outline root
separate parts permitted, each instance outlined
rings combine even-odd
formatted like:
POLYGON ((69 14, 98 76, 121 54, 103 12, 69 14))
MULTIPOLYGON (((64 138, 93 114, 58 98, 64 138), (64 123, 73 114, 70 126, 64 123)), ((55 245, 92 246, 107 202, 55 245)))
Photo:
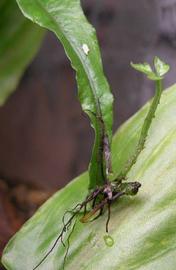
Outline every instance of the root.
MULTIPOLYGON (((70 217, 66 223, 65 222, 65 215, 70 212, 69 211, 65 212, 65 213, 62 219, 63 223, 63 227, 60 234, 59 234, 51 248, 46 254, 43 258, 33 269, 34 270, 36 270, 47 258, 53 251, 57 244, 58 244, 59 240, 61 240, 61 242, 65 248, 65 243, 63 242, 63 238, 64 234, 68 231, 71 225, 73 220, 80 212, 83 206, 82 204, 77 204, 73 209, 71 217, 70 217), (76 211, 74 210, 77 209, 76 211)), ((69 245, 69 238, 71 237, 68 237, 68 247, 69 245)), ((68 253, 68 252, 69 251, 65 252, 68 253)))
POLYGON ((108 206, 108 217, 106 223, 106 233, 108 233, 108 227, 110 219, 111 213, 111 204, 109 201, 108 206))
POLYGON ((60 240, 62 244, 66 249, 63 265, 63 269, 64 269, 69 250, 70 244, 70 239, 76 225, 78 215, 80 214, 83 208, 83 215, 80 221, 84 223, 95 220, 101 216, 103 212, 103 210, 107 205, 108 213, 108 217, 106 223, 106 231, 108 234, 109 228, 108 230, 111 214, 111 204, 116 201, 122 196, 127 195, 136 195, 141 185, 139 182, 127 182, 123 183, 118 181, 117 184, 114 180, 114 182, 105 184, 103 187, 97 188, 87 196, 85 200, 81 203, 77 204, 73 209, 65 212, 62 219, 63 227, 60 233, 56 239, 54 243, 50 249, 43 258, 32 270, 36 270, 47 258, 53 251, 60 240), (67 247, 63 240, 65 232, 68 232, 71 226, 74 219, 75 219, 74 223, 70 232, 67 239, 67 247), (87 213, 87 206, 91 204, 91 210, 87 213), (66 215, 71 214, 67 221, 66 219, 66 215), (94 216, 98 213, 99 214, 95 217, 94 216), (94 217, 93 219, 90 218, 94 217))
POLYGON ((63 270, 65 269, 66 260, 67 258, 70 246, 70 240, 71 236, 73 233, 76 225, 77 219, 76 219, 73 225, 70 233, 67 239, 67 246, 64 258, 63 265, 63 270))

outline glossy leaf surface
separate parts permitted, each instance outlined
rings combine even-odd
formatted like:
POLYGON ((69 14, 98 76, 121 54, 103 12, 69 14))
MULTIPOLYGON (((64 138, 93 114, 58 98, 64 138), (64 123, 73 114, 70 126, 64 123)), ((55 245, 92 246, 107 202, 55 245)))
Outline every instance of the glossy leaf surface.
POLYGON ((22 15, 18 7, 18 6, 14 0, 1 0, 0 3, 0 106, 4 103, 12 92, 16 89, 18 83, 25 69, 32 59, 38 50, 42 41, 44 33, 43 29, 40 28, 26 19, 22 15))
POLYGON ((110 92, 109 86, 103 72, 100 53, 95 31, 93 27, 89 24, 82 11, 79 0, 69 0, 65 1, 61 0, 38 0, 34 1, 24 0, 17 0, 18 4, 25 16, 40 25, 54 32, 63 45, 67 55, 71 62, 72 66, 76 71, 79 98, 83 109, 89 116, 95 131, 95 142, 90 167, 90 189, 97 185, 102 185, 104 182, 104 168, 105 162, 102 147, 103 136, 106 134, 108 136, 109 144, 111 144, 112 130, 112 96, 110 92))
MULTIPOLYGON (((74 232, 70 240, 70 248, 65 269, 71 269, 90 270, 95 269, 100 270, 104 269, 113 270, 159 270, 164 269, 175 270, 176 260, 176 147, 176 84, 171 89, 167 90, 163 94, 154 119, 151 126, 144 150, 141 153, 136 163, 129 172, 128 177, 128 181, 140 181, 142 186, 138 194, 134 197, 121 199, 113 205, 112 210, 110 224, 110 230, 111 242, 109 245, 110 237, 108 241, 105 232, 106 213, 96 221, 85 224, 78 222, 74 232)), ((37 213, 28 221, 9 243, 4 252, 3 262, 8 270, 31 270, 43 257, 52 245, 61 229, 62 225, 61 220, 64 212, 83 200, 87 193, 88 177, 87 172, 76 179, 63 189, 57 193, 41 207, 37 213)), ((112 148, 113 152, 113 163, 114 171, 121 171, 129 158, 135 149, 143 122, 145 116, 148 110, 148 103, 143 109, 122 126, 114 136, 112 148)), ((43 270, 49 269, 56 270, 61 270, 65 251, 60 242, 53 252, 38 269, 43 270)))

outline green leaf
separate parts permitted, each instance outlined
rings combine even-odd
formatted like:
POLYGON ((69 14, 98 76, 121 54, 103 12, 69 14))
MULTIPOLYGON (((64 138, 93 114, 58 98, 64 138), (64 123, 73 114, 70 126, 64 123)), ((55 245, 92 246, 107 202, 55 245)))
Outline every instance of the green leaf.
POLYGON ((141 72, 147 75, 148 79, 155 81, 157 81, 163 79, 163 75, 164 75, 169 71, 170 67, 169 65, 165 63, 159 58, 155 56, 154 60, 154 64, 155 72, 153 71, 151 67, 148 63, 138 64, 130 63, 132 67, 136 70, 141 72))
POLYGON ((162 77, 164 75, 170 70, 170 66, 161 60, 160 58, 156 57, 154 59, 154 65, 156 72, 158 75, 158 76, 162 77))
POLYGON ((161 79, 160 77, 155 74, 152 70, 151 66, 147 63, 139 64, 135 64, 131 62, 132 63, 130 63, 132 67, 136 70, 145 74, 146 74, 148 79, 156 81, 161 79))
POLYGON ((15 90, 20 79, 25 69, 30 62, 33 58, 39 48, 44 35, 44 31, 32 23, 27 20, 22 16, 16 3, 14 0, 1 0, 0 3, 0 105, 3 105, 11 93, 15 90))
MULTIPOLYGON (((176 153, 176 84, 173 87, 163 93, 160 104, 157 109, 156 116, 152 123, 146 143, 145 147, 138 158, 137 163, 133 166, 128 175, 130 181, 140 181, 142 186, 137 196, 133 197, 128 197, 121 199, 112 206, 111 217, 109 228, 110 238, 106 236, 105 229, 105 224, 107 217, 107 212, 96 221, 85 224, 77 222, 75 230, 70 240, 70 248, 65 269, 78 269, 88 270, 95 269, 100 270, 104 269, 111 270, 158 270, 162 269, 175 270, 176 260, 176 153)), ((2 261, 8 270, 31 270, 43 257, 51 247, 62 227, 62 217, 64 212, 83 200, 87 194, 88 177, 87 172, 73 181, 63 189, 57 193, 40 208, 37 212, 22 228, 11 240, 5 249, 2 261)), ((121 127, 115 135, 113 140, 112 149, 113 166, 116 171, 121 171, 135 150, 139 137, 142 125, 149 108, 149 103, 121 127)), ((65 250, 60 242, 46 260, 38 269, 43 270, 49 269, 54 270, 61 270, 64 257, 65 250)))
POLYGON ((95 142, 90 165, 90 188, 93 188, 97 185, 102 185, 105 180, 105 162, 103 147, 103 141, 106 135, 107 136, 109 145, 111 145, 112 129, 112 105, 113 99, 106 78, 104 76, 99 48, 94 28, 89 24, 82 11, 79 0, 69 0, 65 1, 61 0, 49 0, 45 1, 39 0, 34 1, 24 0, 16 0, 23 13, 26 17, 46 28, 54 32, 63 45, 66 53, 71 62, 72 66, 76 71, 79 98, 83 109, 89 116, 92 122, 92 125, 95 130, 95 142))
POLYGON ((154 73, 153 72, 151 66, 147 63, 139 64, 135 64, 131 62, 132 63, 130 63, 132 67, 138 71, 139 71, 147 75, 154 73))

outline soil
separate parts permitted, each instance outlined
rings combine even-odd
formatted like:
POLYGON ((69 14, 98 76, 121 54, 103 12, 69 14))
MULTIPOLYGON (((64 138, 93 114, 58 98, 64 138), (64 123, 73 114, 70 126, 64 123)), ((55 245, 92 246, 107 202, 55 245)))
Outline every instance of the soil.
MULTIPOLYGON (((0 180, 0 258, 5 245, 12 235, 22 226, 24 222, 32 216, 37 209, 47 198, 51 196, 54 191, 47 191, 31 186, 24 184, 20 184, 12 185, 8 183, 8 182, 4 180, 0 180)), ((2 265, 0 269, 3 269, 2 265)))

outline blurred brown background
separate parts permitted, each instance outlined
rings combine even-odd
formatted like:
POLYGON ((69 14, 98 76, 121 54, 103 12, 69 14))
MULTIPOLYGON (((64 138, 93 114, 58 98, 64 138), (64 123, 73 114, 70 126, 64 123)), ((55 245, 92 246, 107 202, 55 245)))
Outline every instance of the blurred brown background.
MULTIPOLYGON (((7 239, 38 206, 42 202, 55 190, 61 187, 80 173, 87 169, 93 140, 93 132, 90 127, 88 119, 82 112, 77 97, 74 74, 60 44, 52 33, 48 33, 36 58, 27 69, 17 90, 0 110, 0 177, 5 180, 0 182, 1 201, 0 208, 1 217, 0 231, 4 233, 0 248, 2 248, 7 239)), ((165 85, 169 86, 176 81, 176 0, 86 0, 82 1, 85 12, 91 22, 96 28, 101 48, 105 71, 115 97, 114 112, 114 131, 124 121, 140 108, 143 103, 150 98, 153 93, 153 85, 129 66, 130 61, 139 62, 151 60, 155 54, 170 64, 172 68, 165 81, 165 85)))

